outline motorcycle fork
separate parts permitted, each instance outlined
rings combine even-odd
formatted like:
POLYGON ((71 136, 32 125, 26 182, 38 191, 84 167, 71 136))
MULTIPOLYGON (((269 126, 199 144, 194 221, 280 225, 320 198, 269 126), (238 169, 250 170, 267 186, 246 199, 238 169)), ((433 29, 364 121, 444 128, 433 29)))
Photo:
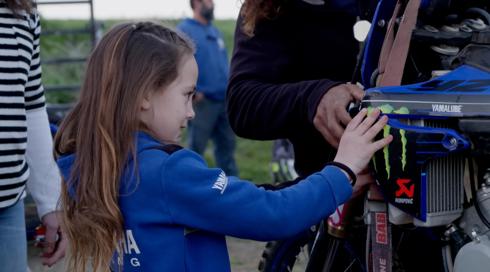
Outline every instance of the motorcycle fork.
POLYGON ((309 261, 305 272, 319 272, 317 271, 327 272, 331 271, 335 259, 339 249, 343 247, 343 244, 347 235, 346 231, 348 226, 351 221, 352 214, 352 210, 354 203, 350 202, 338 207, 334 213, 327 219, 322 221, 319 225, 311 251, 309 261))

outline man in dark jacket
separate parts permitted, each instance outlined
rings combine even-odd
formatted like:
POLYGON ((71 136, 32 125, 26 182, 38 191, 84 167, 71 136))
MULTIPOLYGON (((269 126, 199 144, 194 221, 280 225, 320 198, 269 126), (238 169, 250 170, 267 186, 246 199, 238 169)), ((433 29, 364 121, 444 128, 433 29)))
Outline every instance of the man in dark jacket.
POLYGON ((239 136, 253 139, 266 140, 288 138, 294 146, 295 156, 295 167, 301 177, 322 168, 324 164, 332 159, 344 127, 351 119, 346 110, 348 103, 362 98, 363 92, 358 86, 342 83, 350 80, 355 64, 359 46, 352 34, 352 28, 356 20, 356 15, 351 0, 341 4, 311 4, 306 1, 294 0, 271 8, 271 12, 262 18, 250 18, 260 13, 260 7, 254 8, 254 1, 246 1, 237 24, 235 35, 235 45, 232 59, 230 81, 228 87, 228 114, 232 127, 239 136), (252 31, 247 31, 247 26, 251 23, 255 24, 252 31))

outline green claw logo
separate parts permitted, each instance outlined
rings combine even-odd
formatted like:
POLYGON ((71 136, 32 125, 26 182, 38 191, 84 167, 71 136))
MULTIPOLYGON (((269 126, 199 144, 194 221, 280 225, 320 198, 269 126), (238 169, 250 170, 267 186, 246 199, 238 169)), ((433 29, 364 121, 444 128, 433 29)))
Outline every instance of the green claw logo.
MULTIPOLYGON (((383 104, 385 105, 378 106, 382 113, 387 114, 393 113, 398 114, 409 114, 409 109, 405 107, 401 107, 395 111, 392 106, 388 104, 383 104)), ((406 134, 405 130, 400 129, 400 134, 402 145, 402 153, 401 157, 402 165, 402 169, 405 170, 406 164, 406 156, 407 152, 406 147, 407 143, 406 134)), ((389 150, 388 146, 383 148, 384 159, 385 161, 385 167, 387 175, 387 179, 389 179, 391 172, 391 168, 389 160, 389 150)), ((390 133, 391 126, 387 125, 383 129, 383 137, 387 137, 390 133)), ((371 114, 375 107, 368 107, 368 114, 371 114)), ((377 170, 376 164, 374 163, 375 170, 377 170)))

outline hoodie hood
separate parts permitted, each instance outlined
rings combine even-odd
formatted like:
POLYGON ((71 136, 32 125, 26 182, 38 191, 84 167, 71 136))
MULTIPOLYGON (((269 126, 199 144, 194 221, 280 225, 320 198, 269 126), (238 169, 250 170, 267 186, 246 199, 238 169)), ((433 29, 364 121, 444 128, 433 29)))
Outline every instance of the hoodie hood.
MULTIPOLYGON (((65 154, 67 155, 63 155, 57 159, 57 163, 58 167, 60 170, 63 180, 63 182, 67 182, 69 180, 73 165, 75 161, 75 154, 65 154)), ((74 188, 72 185, 68 190, 69 195, 74 198, 75 192, 74 188)))
POLYGON ((60 157, 57 161, 58 166, 61 172, 63 178, 66 180, 68 179, 73 165, 75 160, 75 155, 73 154, 67 154, 69 155, 64 155, 60 157))

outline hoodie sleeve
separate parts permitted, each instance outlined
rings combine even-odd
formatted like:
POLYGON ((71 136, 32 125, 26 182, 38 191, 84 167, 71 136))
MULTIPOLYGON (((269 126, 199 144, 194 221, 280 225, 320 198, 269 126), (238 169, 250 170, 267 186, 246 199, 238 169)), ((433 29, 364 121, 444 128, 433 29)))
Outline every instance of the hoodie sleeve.
POLYGON ((174 223, 184 225, 189 227, 242 238, 258 240, 273 240, 285 238, 298 233, 323 219, 333 212, 337 206, 348 200, 352 193, 352 189, 345 174, 335 167, 329 165, 321 171, 312 175, 295 185, 278 191, 270 191, 257 187, 250 182, 226 176, 222 170, 214 168, 208 168, 204 161, 196 153, 186 150, 182 150, 171 155, 162 171, 162 184, 165 197, 174 223))

